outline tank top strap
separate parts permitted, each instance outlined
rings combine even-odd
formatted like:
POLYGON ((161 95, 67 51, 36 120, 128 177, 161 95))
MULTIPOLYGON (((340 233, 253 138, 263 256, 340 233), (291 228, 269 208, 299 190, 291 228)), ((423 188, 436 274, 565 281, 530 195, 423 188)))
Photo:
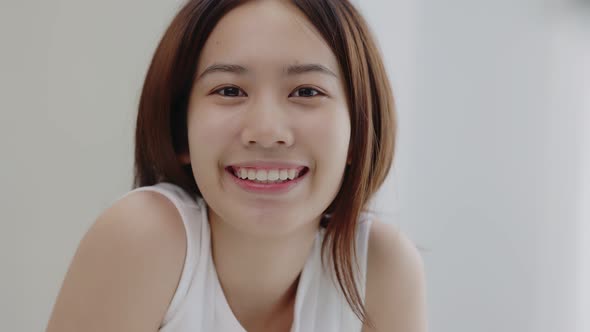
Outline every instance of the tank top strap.
POLYGON ((366 286, 367 262, 368 247, 370 228, 373 221, 373 215, 366 213, 362 213, 359 219, 357 227, 357 256, 359 267, 361 273, 358 281, 359 283, 359 291, 364 304, 366 286))
POLYGON ((187 244, 185 259, 179 283, 163 321, 162 326, 166 325, 175 315, 179 309, 187 294, 192 280, 201 256, 200 253, 204 251, 201 245, 206 245, 209 241, 203 241, 202 236, 206 236, 202 224, 205 206, 203 199, 196 197, 192 197, 182 188, 174 184, 166 182, 162 182, 151 186, 147 186, 136 188, 127 193, 123 197, 134 192, 145 191, 149 191, 156 192, 164 196, 173 203, 180 215, 185 228, 187 244))

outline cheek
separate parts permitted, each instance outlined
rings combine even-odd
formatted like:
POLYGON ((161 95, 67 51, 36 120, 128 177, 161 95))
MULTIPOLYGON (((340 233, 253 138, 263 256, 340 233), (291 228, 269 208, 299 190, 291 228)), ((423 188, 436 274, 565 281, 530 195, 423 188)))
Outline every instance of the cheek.
POLYGON ((315 175, 312 179, 312 190, 317 192, 317 197, 326 207, 333 199, 337 193, 340 187, 346 167, 351 129, 348 114, 346 110, 339 110, 339 112, 328 112, 314 117, 313 121, 302 121, 301 131, 297 135, 300 140, 304 140, 303 146, 309 149, 310 156, 314 161, 315 167, 314 171, 315 175))
POLYGON ((331 116, 319 121, 308 128, 309 130, 307 138, 309 146, 313 149, 314 157, 316 164, 315 175, 312 183, 313 189, 317 194, 316 198, 319 205, 321 202, 321 209, 326 209, 339 192, 346 168, 351 128, 348 113, 331 116))
POLYGON ((219 158, 224 147, 228 145, 234 135, 235 129, 232 121, 225 116, 223 112, 217 112, 212 109, 201 109, 197 108, 191 110, 188 119, 188 132, 189 148, 194 169, 204 167, 210 168, 219 158))
POLYGON ((299 137, 305 139, 308 145, 317 149, 316 153, 320 155, 324 163, 326 162, 338 164, 346 161, 350 137, 350 121, 346 110, 339 110, 316 116, 313 120, 307 121, 302 126, 302 130, 299 137))
POLYGON ((223 112, 216 111, 204 106, 192 110, 188 118, 188 124, 189 134, 195 139, 219 138, 221 133, 219 129, 227 129, 227 116, 224 116, 223 112))

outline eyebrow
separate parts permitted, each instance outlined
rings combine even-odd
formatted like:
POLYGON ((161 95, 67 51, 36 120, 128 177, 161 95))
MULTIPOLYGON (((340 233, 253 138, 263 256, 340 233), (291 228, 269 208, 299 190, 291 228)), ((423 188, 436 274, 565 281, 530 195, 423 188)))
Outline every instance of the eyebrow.
POLYGON ((303 64, 299 65, 292 65, 286 68, 286 75, 294 75, 307 73, 311 72, 315 72, 330 75, 336 78, 339 78, 335 73, 326 67, 320 64, 303 64))
MULTIPOLYGON (((287 76, 297 75, 314 72, 325 74, 338 78, 338 76, 331 70, 324 66, 320 64, 299 64, 297 65, 291 65, 286 68, 284 72, 287 76)), ((213 64, 205 69, 199 76, 197 79, 198 80, 209 74, 217 72, 225 73, 244 74, 248 72, 248 69, 242 66, 233 64, 213 64)))

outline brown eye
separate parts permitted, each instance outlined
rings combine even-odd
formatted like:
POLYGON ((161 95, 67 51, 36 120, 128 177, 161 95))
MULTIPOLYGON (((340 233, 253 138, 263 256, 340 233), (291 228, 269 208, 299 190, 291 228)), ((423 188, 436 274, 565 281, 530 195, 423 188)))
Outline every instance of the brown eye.
POLYGON ((216 94, 226 97, 243 97, 247 95, 244 92, 241 96, 240 93, 243 92, 243 91, 237 87, 229 86, 221 88, 215 91, 216 94))
POLYGON ((301 87, 303 88, 298 88, 295 92, 295 97, 304 97, 309 98, 307 97, 312 97, 322 94, 318 90, 310 87, 301 87))

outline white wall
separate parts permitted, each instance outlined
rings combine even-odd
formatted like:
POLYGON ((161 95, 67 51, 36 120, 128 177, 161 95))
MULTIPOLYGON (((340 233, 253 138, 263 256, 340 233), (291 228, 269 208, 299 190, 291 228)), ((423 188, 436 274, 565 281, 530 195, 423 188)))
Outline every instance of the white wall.
MULTIPOLYGON (((588 87, 588 48, 581 47, 589 17, 580 14, 574 24, 572 13, 581 9, 565 6, 563 1, 467 1, 357 0, 377 33, 390 70, 399 110, 400 130, 394 170, 376 203, 387 220, 398 225, 425 250, 431 331, 447 332, 524 331, 588 331, 590 325, 582 305, 590 306, 588 294, 590 211, 590 105, 588 87)), ((157 42, 181 0, 167 1, 156 0, 96 1, 67 0, 39 1, 0 0, 0 182, 0 322, 7 331, 42 331, 61 282, 80 238, 98 214, 117 196, 129 189, 131 178, 133 122, 142 79, 157 42)))
POLYGON ((395 170, 376 202, 390 221, 400 226, 422 247, 427 271, 429 316, 431 331, 448 332, 489 331, 588 332, 589 297, 588 288, 590 255, 588 246, 590 227, 588 184, 590 165, 581 158, 589 156, 590 107, 588 34, 589 8, 580 1, 452 1, 410 0, 384 1, 360 0, 361 5, 382 42, 397 96, 401 127, 395 170))
POLYGON ((0 323, 2 331, 43 331, 66 270, 81 237, 100 212, 118 196, 130 188, 133 152, 132 141, 137 102, 146 70, 159 38, 181 1, 142 0, 108 1, 55 0, 51 1, 0 0, 0 182, 0 323))
MULTIPOLYGON (((590 296, 590 200, 590 172, 584 172, 581 183, 582 183, 579 203, 580 213, 580 231, 578 235, 579 250, 580 256, 578 260, 579 262, 578 284, 579 290, 578 306, 577 310, 579 322, 580 331, 590 331, 590 296)), ((584 169, 590 169, 590 149, 586 149, 581 153, 584 157, 582 164, 584 169)), ((585 146, 590 146, 590 125, 587 125, 588 130, 585 130, 584 137, 585 146)), ((590 87, 587 85, 586 99, 585 104, 587 109, 590 109, 590 87)), ((587 112, 584 120, 586 124, 590 124, 590 112, 587 112)), ((586 77, 590 77, 590 66, 586 68, 586 77)), ((590 58, 590 48, 585 52, 590 58)))

